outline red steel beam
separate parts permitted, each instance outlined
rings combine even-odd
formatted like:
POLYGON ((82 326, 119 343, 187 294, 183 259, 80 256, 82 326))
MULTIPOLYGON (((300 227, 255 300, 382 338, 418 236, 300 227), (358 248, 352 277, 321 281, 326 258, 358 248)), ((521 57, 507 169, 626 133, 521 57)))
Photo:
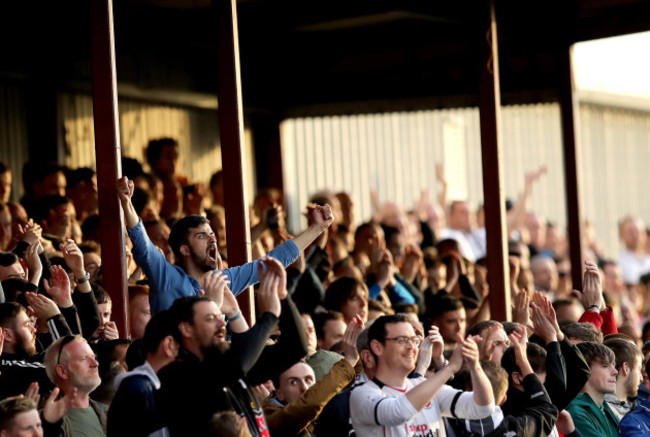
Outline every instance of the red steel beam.
POLYGON ((104 272, 104 287, 111 296, 114 320, 122 337, 130 335, 128 316, 128 296, 124 225, 122 212, 115 186, 117 180, 121 175, 121 148, 119 134, 118 104, 116 78, 112 0, 91 0, 92 40, 92 74, 94 122, 99 204, 99 211, 101 219, 101 233, 102 265, 104 272))

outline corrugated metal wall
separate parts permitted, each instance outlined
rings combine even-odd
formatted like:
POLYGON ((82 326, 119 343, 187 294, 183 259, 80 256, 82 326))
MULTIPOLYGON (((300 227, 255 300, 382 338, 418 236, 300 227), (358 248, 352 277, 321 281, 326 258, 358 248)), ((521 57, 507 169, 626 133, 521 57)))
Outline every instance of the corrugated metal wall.
MULTIPOLYGON (((290 220, 294 227, 301 227, 305 224, 300 214, 310 195, 323 188, 348 191, 355 197, 359 221, 367 219, 371 215, 370 189, 377 189, 381 201, 393 200, 410 209, 424 187, 429 189, 431 200, 436 194, 435 162, 443 162, 451 172, 447 178, 459 188, 455 196, 452 190, 448 198, 465 197, 476 207, 483 199, 478 109, 453 110, 294 119, 285 121, 282 126, 285 179, 290 220), (445 135, 445 131, 457 129, 461 126, 465 135, 445 135), (457 165, 465 159, 464 167, 457 165)), ((582 165, 585 218, 593 223, 596 234, 610 256, 616 257, 619 250, 617 222, 625 213, 638 214, 650 224, 650 204, 644 202, 645 176, 650 166, 650 113, 588 104, 581 104, 582 165)), ((566 225, 566 206, 559 106, 553 104, 503 107, 502 116, 504 188, 506 196, 516 200, 524 184, 525 173, 546 163, 549 171, 534 187, 529 203, 529 208, 547 217, 564 229, 566 225)))
MULTIPOLYGON (((370 189, 378 190, 380 201, 395 201, 407 208, 411 208, 423 189, 429 189, 431 199, 435 198, 437 192, 435 166, 437 162, 444 163, 449 183, 448 199, 466 198, 476 206, 483 201, 478 109, 459 109, 454 110, 406 112, 287 120, 282 125, 285 186, 288 193, 291 224, 300 221, 300 208, 305 205, 310 195, 322 188, 352 192, 358 206, 358 218, 364 220, 371 216, 370 189)), ((559 110, 555 105, 505 107, 503 113, 503 150, 505 194, 515 199, 523 187, 525 171, 547 162, 550 174, 534 190, 531 203, 537 209, 563 223, 565 215, 559 110)))
MULTIPOLYGON (((214 111, 149 103, 137 102, 121 99, 119 103, 121 146, 123 156, 133 157, 146 165, 145 150, 148 141, 153 138, 172 137, 179 141, 181 173, 186 175, 194 181, 208 183, 211 175, 222 167, 217 113, 214 111)), ((61 142, 59 146, 60 156, 59 161, 70 167, 90 166, 95 169, 94 135, 92 98, 86 95, 72 94, 60 94, 58 98, 60 136, 61 142)), ((255 180, 254 161, 250 131, 246 130, 245 135, 248 185, 250 199, 254 194, 255 180)))
POLYGON ((29 154, 27 133, 25 99, 25 93, 23 88, 0 83, 0 160, 12 170, 12 200, 18 200, 21 191, 22 167, 27 160, 29 154))

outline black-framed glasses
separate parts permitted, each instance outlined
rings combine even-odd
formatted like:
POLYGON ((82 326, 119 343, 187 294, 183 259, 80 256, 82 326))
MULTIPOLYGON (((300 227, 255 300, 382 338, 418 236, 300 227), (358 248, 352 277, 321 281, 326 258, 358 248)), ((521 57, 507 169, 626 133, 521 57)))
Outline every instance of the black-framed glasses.
POLYGON ((414 344, 416 347, 419 346, 423 339, 419 336, 410 337, 406 336, 396 336, 398 337, 386 338, 385 339, 385 340, 392 341, 394 341, 401 346, 405 346, 410 343, 414 344))
POLYGON ((65 346, 73 341, 76 337, 72 335, 68 335, 63 338, 63 339, 61 343, 60 349, 58 353, 57 361, 57 365, 60 364, 61 355, 63 350, 65 346))

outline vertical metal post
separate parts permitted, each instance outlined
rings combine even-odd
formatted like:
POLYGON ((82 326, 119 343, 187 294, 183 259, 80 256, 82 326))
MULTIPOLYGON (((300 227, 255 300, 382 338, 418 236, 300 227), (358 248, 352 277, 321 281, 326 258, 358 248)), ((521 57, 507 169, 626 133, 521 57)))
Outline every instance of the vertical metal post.
MULTIPOLYGON (((251 261, 251 248, 248 205, 246 195, 245 162, 243 110, 242 105, 236 6, 236 0, 215 0, 214 4, 218 15, 218 55, 219 75, 218 79, 219 119, 224 182, 224 199, 226 214, 228 261, 230 266, 238 266, 251 261)), ((250 324, 255 321, 252 288, 237 296, 242 313, 250 324)))
POLYGON ((560 101, 561 120, 563 137, 563 146, 568 222, 568 234, 573 288, 582 290, 582 277, 584 258, 584 253, 582 243, 582 236, 583 224, 580 201, 582 197, 580 172, 579 123, 578 115, 579 107, 575 91, 573 68, 573 46, 569 45, 566 50, 562 52, 561 68, 560 101))
POLYGON ((116 181, 121 175, 121 148, 120 144, 115 60, 112 0, 91 0, 92 39, 93 104, 99 204, 99 211, 101 219, 101 234, 102 264, 104 272, 104 287, 110 295, 113 303, 113 318, 122 336, 128 336, 130 332, 128 317, 128 297, 123 214, 116 191, 116 181))
POLYGON ((507 237, 503 188, 502 163, 500 136, 500 95, 497 26, 493 0, 485 0, 479 26, 481 40, 479 84, 479 105, 482 152, 483 183, 487 241, 487 257, 488 279, 490 291, 489 297, 492 319, 500 321, 511 320, 509 273, 507 254, 507 237))

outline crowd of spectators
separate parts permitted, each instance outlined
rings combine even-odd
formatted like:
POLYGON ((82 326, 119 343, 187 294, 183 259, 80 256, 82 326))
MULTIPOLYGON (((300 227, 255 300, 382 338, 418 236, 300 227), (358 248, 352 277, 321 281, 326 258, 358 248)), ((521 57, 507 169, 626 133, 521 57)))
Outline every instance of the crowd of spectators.
POLYGON ((179 174, 178 144, 171 138, 151 140, 146 151, 148 174, 136 159, 123 158, 123 176, 115 185, 124 216, 129 298, 127 311, 130 333, 120 332, 112 317, 112 296, 120 290, 104 290, 96 174, 91 168, 72 169, 32 160, 23 166, 23 198, 12 202, 12 170, 0 162, 0 436, 415 436, 611 436, 650 435, 650 323, 646 323, 650 257, 647 228, 638 217, 624 216, 618 229, 624 249, 617 261, 607 257, 586 225, 584 266, 569 265, 567 237, 557 225, 535 212, 528 198, 537 181, 544 178, 545 166, 527 174, 519 198, 506 204, 512 320, 492 320, 490 310, 484 213, 463 200, 447 200, 444 168, 436 167, 439 194, 433 202, 425 191, 410 211, 392 203, 380 204, 373 192, 374 216, 357 218, 353 199, 348 193, 316 192, 306 206, 307 228, 293 237, 287 231, 281 191, 271 188, 259 191, 250 209, 253 262, 240 266, 228 265, 223 194, 229 184, 218 171, 206 185, 179 174), (254 286, 254 324, 243 315, 236 296, 254 286), (570 268, 584 270, 582 290, 572 289, 570 268))

